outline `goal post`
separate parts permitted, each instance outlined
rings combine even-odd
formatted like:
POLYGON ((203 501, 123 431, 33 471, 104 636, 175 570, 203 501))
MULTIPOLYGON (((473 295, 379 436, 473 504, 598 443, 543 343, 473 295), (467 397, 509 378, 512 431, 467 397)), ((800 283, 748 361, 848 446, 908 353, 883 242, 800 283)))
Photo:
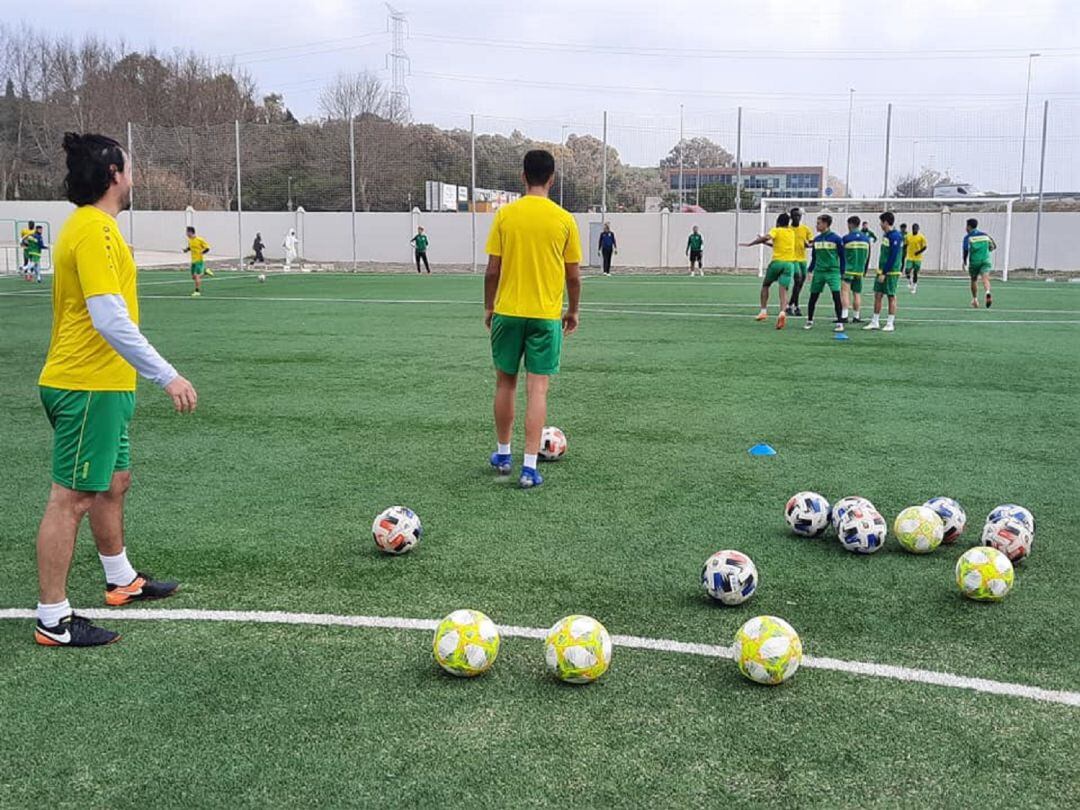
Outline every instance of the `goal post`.
MULTIPOLYGON (((847 233, 846 219, 853 214, 868 222, 875 235, 881 237, 878 217, 882 211, 892 211, 896 216, 896 227, 905 222, 920 225, 920 231, 927 237, 928 248, 922 271, 940 275, 960 272, 962 268, 962 242, 965 232, 965 221, 972 217, 979 219, 979 228, 997 238, 1001 245, 994 257, 1001 256, 998 269, 1004 282, 1009 278, 1012 240, 1013 205, 1017 198, 989 197, 968 199, 940 198, 851 198, 762 197, 760 204, 760 233, 767 233, 776 215, 797 206, 804 211, 804 223, 813 229, 816 216, 825 212, 833 216, 833 230, 842 235, 847 233)), ((759 278, 764 276, 766 253, 763 245, 759 253, 759 278)))

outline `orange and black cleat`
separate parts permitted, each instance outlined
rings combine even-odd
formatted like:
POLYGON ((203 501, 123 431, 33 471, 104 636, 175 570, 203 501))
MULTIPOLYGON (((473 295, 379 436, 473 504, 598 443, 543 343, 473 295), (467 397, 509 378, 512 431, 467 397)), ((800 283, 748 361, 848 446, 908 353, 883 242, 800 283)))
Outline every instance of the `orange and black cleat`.
POLYGON ((44 626, 39 619, 36 625, 34 637, 37 644, 52 647, 86 647, 101 646, 113 643, 120 639, 120 634, 95 625, 88 619, 73 613, 60 620, 58 624, 52 627, 44 626))
POLYGON ((778 316, 776 323, 776 329, 782 329, 786 326, 787 314, 782 311, 778 316))
POLYGON ((153 600, 166 598, 174 594, 179 589, 179 583, 174 581, 155 581, 148 574, 138 573, 135 579, 127 585, 108 585, 105 595, 105 601, 108 606, 123 606, 135 601, 153 600))

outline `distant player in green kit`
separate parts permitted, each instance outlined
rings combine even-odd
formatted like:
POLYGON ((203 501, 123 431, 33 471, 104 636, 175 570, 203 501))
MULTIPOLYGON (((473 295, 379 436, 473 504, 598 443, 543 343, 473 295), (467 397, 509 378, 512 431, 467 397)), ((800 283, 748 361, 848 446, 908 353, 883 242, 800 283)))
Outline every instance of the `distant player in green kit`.
POLYGON ((817 216, 816 225, 818 234, 811 244, 812 254, 808 275, 812 277, 808 304, 807 321, 803 329, 812 329, 814 322, 814 313, 819 296, 827 285, 833 300, 835 315, 835 332, 844 332, 844 321, 842 317, 841 280, 846 268, 844 245, 843 240, 831 230, 832 218, 828 213, 817 216))
POLYGON ((859 216, 850 216, 847 221, 849 232, 843 238, 845 261, 845 271, 843 275, 841 292, 842 308, 842 318, 846 323, 851 307, 853 323, 861 323, 860 311, 863 280, 869 263, 870 253, 870 241, 866 233, 859 229, 859 216))
POLYGON ((874 311, 871 321, 863 330, 881 330, 887 332, 895 332, 896 294, 900 275, 902 274, 903 238, 901 232, 894 227, 895 217, 893 213, 888 211, 881 214, 879 218, 883 234, 879 255, 879 264, 874 285, 874 311), (880 314, 884 297, 888 299, 888 313, 886 325, 882 328, 880 324, 880 314))
POLYGON ((696 225, 692 227, 692 232, 689 236, 685 253, 689 256, 690 271, 690 275, 694 277, 696 262, 698 275, 704 276, 702 267, 703 245, 703 236, 699 233, 699 229, 696 225))
POLYGON ((963 263, 969 272, 972 297, 971 304, 973 308, 978 308, 977 292, 978 280, 982 279, 985 289, 985 306, 989 309, 992 305, 990 274, 992 268, 991 251, 996 250, 996 244, 990 236, 978 230, 978 223, 977 219, 972 218, 967 220, 966 227, 967 232, 963 240, 963 263))
POLYGON ((421 262, 422 260, 429 275, 431 272, 427 256, 427 248, 429 243, 429 239, 425 233, 423 226, 418 226, 416 235, 409 241, 414 245, 415 253, 415 260, 418 274, 421 273, 421 262))

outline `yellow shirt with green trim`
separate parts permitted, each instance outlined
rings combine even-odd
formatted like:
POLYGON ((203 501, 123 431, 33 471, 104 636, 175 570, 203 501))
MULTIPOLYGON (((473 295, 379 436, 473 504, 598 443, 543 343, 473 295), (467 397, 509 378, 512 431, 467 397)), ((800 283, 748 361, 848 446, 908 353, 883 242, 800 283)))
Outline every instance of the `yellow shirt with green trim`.
POLYGON ((905 242, 906 246, 906 261, 923 262, 923 255, 917 252, 923 250, 927 247, 927 239, 922 233, 910 235, 905 242))
POLYGON ((793 261, 806 262, 806 244, 813 241, 815 237, 814 232, 805 223, 800 225, 791 227, 794 236, 793 251, 793 261))
POLYGON ((205 240, 198 236, 188 237, 188 245, 191 255, 191 262, 195 263, 203 260, 203 256, 211 247, 205 240))
POLYGON ((789 227, 773 227, 768 234, 773 243, 773 261, 793 262, 798 260, 795 248, 795 231, 789 227))
POLYGON ((52 287, 53 320, 49 349, 38 385, 62 389, 89 391, 135 391, 137 378, 135 369, 113 350, 93 326, 85 299, 99 295, 122 295, 133 323, 139 324, 139 313, 135 262, 114 218, 94 206, 81 206, 71 215, 64 225, 53 247, 54 277, 52 287))
POLYGON ((526 195, 516 201, 500 207, 496 212, 486 245, 487 255, 501 257, 501 273, 494 308, 496 314, 518 317, 553 320, 561 319, 565 286, 565 263, 581 263, 582 251, 578 228, 572 215, 546 197, 526 195))

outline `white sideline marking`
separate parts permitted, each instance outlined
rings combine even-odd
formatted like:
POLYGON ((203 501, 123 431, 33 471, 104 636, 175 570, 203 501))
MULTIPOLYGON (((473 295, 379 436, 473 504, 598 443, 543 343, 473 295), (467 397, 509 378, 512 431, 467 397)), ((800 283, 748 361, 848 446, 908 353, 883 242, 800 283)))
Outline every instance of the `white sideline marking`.
MULTIPOLYGON (((363 616, 267 611, 244 611, 177 609, 127 609, 123 610, 87 609, 78 612, 88 618, 115 621, 136 620, 242 622, 272 624, 334 626, 432 631, 439 625, 437 620, 398 617, 363 616)), ((948 673, 888 665, 820 657, 803 656, 803 667, 909 682, 914 682, 1080 707, 1080 692, 1045 689, 1021 684, 961 676, 948 673)), ((724 659, 732 659, 731 647, 624 635, 612 635, 612 644, 629 648, 724 659)), ((502 636, 541 639, 547 635, 547 629, 498 625, 502 636)), ((0 619, 35 619, 35 611, 27 609, 0 609, 0 619)))
MULTIPOLYGON (((906 323, 980 325, 991 324, 1039 325, 1080 324, 1080 319, 1068 320, 1039 319, 1033 320, 1005 319, 928 319, 902 318, 897 322, 901 326, 906 323)), ((583 304, 580 311, 596 314, 608 314, 669 316, 695 318, 732 318, 749 319, 748 315, 740 313, 712 313, 647 310, 593 309, 583 304)), ((829 320, 823 316, 822 321, 827 324, 829 320)))

